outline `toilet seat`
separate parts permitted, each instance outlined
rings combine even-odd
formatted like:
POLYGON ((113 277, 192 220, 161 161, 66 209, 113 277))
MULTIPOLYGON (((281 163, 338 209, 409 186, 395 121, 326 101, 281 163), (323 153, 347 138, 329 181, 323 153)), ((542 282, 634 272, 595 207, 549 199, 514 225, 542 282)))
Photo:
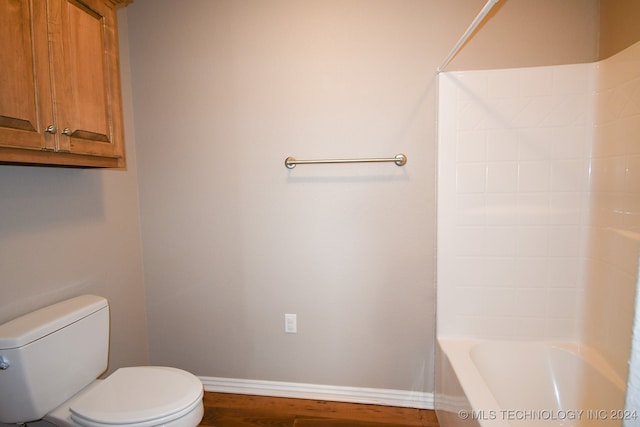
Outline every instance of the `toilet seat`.
POLYGON ((166 367, 130 367, 119 369, 81 396, 70 406, 71 418, 75 423, 88 427, 102 427, 125 426, 146 427, 169 424, 194 412, 193 416, 199 417, 195 424, 199 422, 202 416, 203 385, 198 378, 183 370, 166 367))

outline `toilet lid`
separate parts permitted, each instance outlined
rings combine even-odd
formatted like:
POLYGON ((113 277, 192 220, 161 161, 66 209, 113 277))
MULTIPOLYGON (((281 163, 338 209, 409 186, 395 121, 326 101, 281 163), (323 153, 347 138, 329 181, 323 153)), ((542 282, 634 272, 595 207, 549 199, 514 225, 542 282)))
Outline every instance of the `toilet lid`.
POLYGON ((74 420, 81 424, 90 425, 115 425, 145 423, 150 421, 165 418, 164 423, 189 411, 202 401, 203 389, 201 381, 191 373, 178 369, 166 367, 130 367, 118 369, 98 385, 79 398, 70 408, 74 420))

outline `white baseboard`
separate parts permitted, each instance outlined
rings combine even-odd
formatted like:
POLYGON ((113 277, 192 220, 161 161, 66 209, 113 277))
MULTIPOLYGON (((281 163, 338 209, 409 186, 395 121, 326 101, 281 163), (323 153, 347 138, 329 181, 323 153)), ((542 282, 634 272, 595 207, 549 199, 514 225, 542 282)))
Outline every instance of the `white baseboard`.
POLYGON ((418 392, 406 390, 401 390, 335 386, 271 381, 238 379, 211 377, 200 377, 206 391, 266 396, 321 400, 406 407, 425 409, 434 409, 434 398, 433 393, 418 392))

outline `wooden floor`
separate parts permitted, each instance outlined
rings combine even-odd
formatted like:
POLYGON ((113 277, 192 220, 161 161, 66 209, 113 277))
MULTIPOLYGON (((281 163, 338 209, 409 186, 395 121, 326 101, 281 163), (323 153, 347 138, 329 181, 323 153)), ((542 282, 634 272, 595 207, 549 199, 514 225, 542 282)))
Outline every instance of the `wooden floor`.
POLYGON ((439 427, 434 411, 420 409, 309 400, 279 398, 207 392, 204 397, 205 413, 200 425, 214 427, 248 427, 252 426, 267 427, 401 427, 409 426, 439 427))

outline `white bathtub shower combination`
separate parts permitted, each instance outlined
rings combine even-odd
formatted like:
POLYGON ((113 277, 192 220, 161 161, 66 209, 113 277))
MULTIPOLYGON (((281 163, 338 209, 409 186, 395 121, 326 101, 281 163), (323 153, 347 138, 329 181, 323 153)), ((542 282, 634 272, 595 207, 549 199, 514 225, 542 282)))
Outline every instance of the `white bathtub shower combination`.
POLYGON ((438 218, 438 340, 435 401, 441 426, 523 427, 550 426, 615 426, 640 424, 640 413, 623 411, 640 248, 640 179, 640 42, 619 54, 598 63, 515 69, 441 73, 439 77, 438 218))
POLYGON ((624 402, 624 382, 596 351, 572 343, 440 339, 439 345, 443 353, 440 362, 441 371, 448 371, 457 380, 441 386, 441 393, 438 403, 442 426, 517 427, 594 426, 609 427, 620 426, 623 418, 636 419, 633 413, 622 410, 624 402))

